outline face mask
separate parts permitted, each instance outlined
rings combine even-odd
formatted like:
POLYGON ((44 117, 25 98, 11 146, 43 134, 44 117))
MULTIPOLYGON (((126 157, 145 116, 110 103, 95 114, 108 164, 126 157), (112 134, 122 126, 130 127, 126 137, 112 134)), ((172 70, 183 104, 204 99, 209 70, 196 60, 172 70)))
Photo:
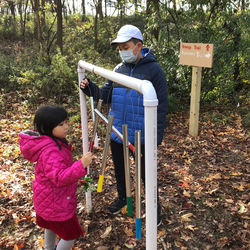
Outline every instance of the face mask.
POLYGON ((120 56, 123 61, 128 63, 132 63, 136 61, 137 57, 138 56, 133 54, 133 50, 134 50, 136 46, 135 45, 134 49, 129 50, 119 51, 120 56))

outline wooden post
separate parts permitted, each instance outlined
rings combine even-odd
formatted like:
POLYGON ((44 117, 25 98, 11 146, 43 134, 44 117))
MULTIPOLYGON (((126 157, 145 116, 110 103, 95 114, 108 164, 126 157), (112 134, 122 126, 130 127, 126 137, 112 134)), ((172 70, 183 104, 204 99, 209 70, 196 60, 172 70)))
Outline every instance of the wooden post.
POLYGON ((197 67, 193 66, 192 69, 192 81, 191 92, 190 111, 189 130, 189 134, 193 136, 197 136, 198 134, 199 113, 200 103, 201 82, 201 77, 202 67, 197 67))
POLYGON ((123 124, 122 126, 123 138, 123 144, 124 162, 125 174, 126 192, 127 210, 128 215, 131 216, 133 215, 132 204, 131 183, 130 185, 130 173, 129 158, 129 154, 128 135, 128 128, 127 124, 123 124))
POLYGON ((107 127, 106 137, 104 146, 104 150, 102 162, 102 172, 99 176, 98 184, 97 188, 97 192, 102 192, 102 188, 104 179, 104 175, 107 161, 107 158, 109 147, 111 133, 114 117, 115 116, 110 115, 107 127))

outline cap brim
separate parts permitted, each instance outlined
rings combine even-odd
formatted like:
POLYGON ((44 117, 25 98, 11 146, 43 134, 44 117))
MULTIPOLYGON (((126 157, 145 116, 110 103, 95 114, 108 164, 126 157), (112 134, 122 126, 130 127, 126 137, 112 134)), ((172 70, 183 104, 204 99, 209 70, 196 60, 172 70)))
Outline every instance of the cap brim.
POLYGON ((128 41, 133 37, 129 36, 121 36, 119 37, 118 37, 110 43, 112 44, 110 45, 113 45, 119 43, 123 43, 128 41))

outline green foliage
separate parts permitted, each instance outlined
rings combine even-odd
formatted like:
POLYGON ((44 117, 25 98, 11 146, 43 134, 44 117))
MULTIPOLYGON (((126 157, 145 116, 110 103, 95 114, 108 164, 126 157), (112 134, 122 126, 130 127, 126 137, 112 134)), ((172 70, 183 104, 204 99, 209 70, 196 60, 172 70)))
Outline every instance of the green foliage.
POLYGON ((243 123, 246 128, 250 128, 250 115, 249 108, 247 112, 243 117, 243 123))
POLYGON ((173 113, 177 112, 180 108, 178 103, 176 102, 178 101, 176 97, 175 98, 174 94, 169 94, 168 97, 168 113, 173 113))
MULTIPOLYGON (((110 40, 114 38, 121 25, 128 23, 137 25, 142 31, 144 36, 144 47, 150 47, 154 52, 158 62, 162 67, 167 78, 169 93, 169 111, 173 112, 189 106, 192 67, 179 65, 179 50, 180 42, 210 43, 214 44, 213 68, 204 68, 202 72, 202 80, 201 101, 208 103, 245 103, 249 89, 249 56, 247 52, 249 45, 249 11, 246 4, 245 9, 236 8, 230 1, 214 2, 185 0, 177 3, 177 9, 168 1, 155 2, 147 12, 138 12, 134 15, 112 16, 106 16, 102 19, 98 19, 96 39, 94 16, 88 16, 84 20, 81 14, 65 15, 64 20, 63 55, 56 47, 56 27, 55 14, 51 5, 46 3, 44 21, 42 28, 42 41, 31 44, 36 30, 33 13, 29 13, 25 28, 25 33, 23 37, 20 25, 20 17, 16 14, 15 25, 10 15, 5 14, 0 17, 0 34, 4 38, 13 39, 12 34, 15 30, 15 39, 26 40, 17 50, 0 49, 0 82, 6 91, 13 89, 25 89, 28 97, 34 101, 41 97, 46 99, 55 98, 59 102, 74 102, 77 89, 77 63, 81 59, 105 68, 112 70, 120 61, 116 48, 110 45, 110 40), (27 44, 27 36, 32 37, 27 44)), ((104 84, 104 79, 96 76, 94 80, 100 85, 104 84)), ((94 74, 87 73, 92 79, 94 74)))
POLYGON ((1 88, 10 89, 8 77, 12 74, 12 69, 13 59, 14 61, 13 55, 7 55, 3 53, 0 50, 0 84, 1 88))
POLYGON ((227 124, 232 124, 233 122, 234 117, 232 115, 231 117, 232 113, 233 112, 229 111, 222 113, 216 110, 212 110, 210 111, 205 113, 202 119, 202 121, 206 122, 210 122, 215 123, 216 126, 221 126, 227 124))
POLYGON ((170 7, 168 1, 160 4, 160 12, 153 12, 148 20, 147 30, 148 39, 152 42, 152 47, 155 52, 160 63, 165 71, 168 82, 170 94, 174 93, 176 97, 180 99, 184 105, 189 103, 189 98, 191 79, 191 67, 178 65, 179 55, 179 41, 195 43, 214 43, 214 56, 212 69, 203 69, 202 80, 202 100, 208 102, 226 102, 224 101, 236 103, 239 101, 239 96, 249 88, 248 82, 249 76, 249 56, 247 52, 249 44, 249 18, 249 10, 243 10, 233 11, 232 5, 229 5, 227 0, 223 3, 216 3, 215 8, 206 3, 191 1, 182 1, 183 8, 177 9, 170 7))
POLYGON ((86 175, 83 177, 78 181, 81 186, 83 192, 92 191, 96 191, 97 187, 97 186, 94 182, 90 175, 86 175))
POLYGON ((18 62, 12 60, 12 74, 9 75, 9 81, 12 87, 15 86, 15 89, 19 89, 26 90, 26 96, 23 98, 27 98, 34 102, 35 101, 40 98, 53 99, 57 102, 67 101, 70 96, 74 94, 76 90, 77 80, 77 73, 75 68, 71 67, 70 61, 67 56, 63 56, 58 49, 56 54, 53 55, 52 60, 50 66, 45 63, 42 64, 39 58, 36 59, 32 57, 32 55, 21 56, 18 62), (29 58, 30 62, 26 59, 29 58))

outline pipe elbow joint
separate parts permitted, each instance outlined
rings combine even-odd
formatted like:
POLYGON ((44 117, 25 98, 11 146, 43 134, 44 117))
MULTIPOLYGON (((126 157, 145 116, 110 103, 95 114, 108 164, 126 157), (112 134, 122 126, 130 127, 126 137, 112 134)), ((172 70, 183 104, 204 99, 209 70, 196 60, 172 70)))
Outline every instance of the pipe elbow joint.
POLYGON ((143 84, 141 84, 141 92, 143 95, 143 100, 144 106, 158 106, 158 101, 156 93, 154 88, 151 82, 144 79, 143 84))

